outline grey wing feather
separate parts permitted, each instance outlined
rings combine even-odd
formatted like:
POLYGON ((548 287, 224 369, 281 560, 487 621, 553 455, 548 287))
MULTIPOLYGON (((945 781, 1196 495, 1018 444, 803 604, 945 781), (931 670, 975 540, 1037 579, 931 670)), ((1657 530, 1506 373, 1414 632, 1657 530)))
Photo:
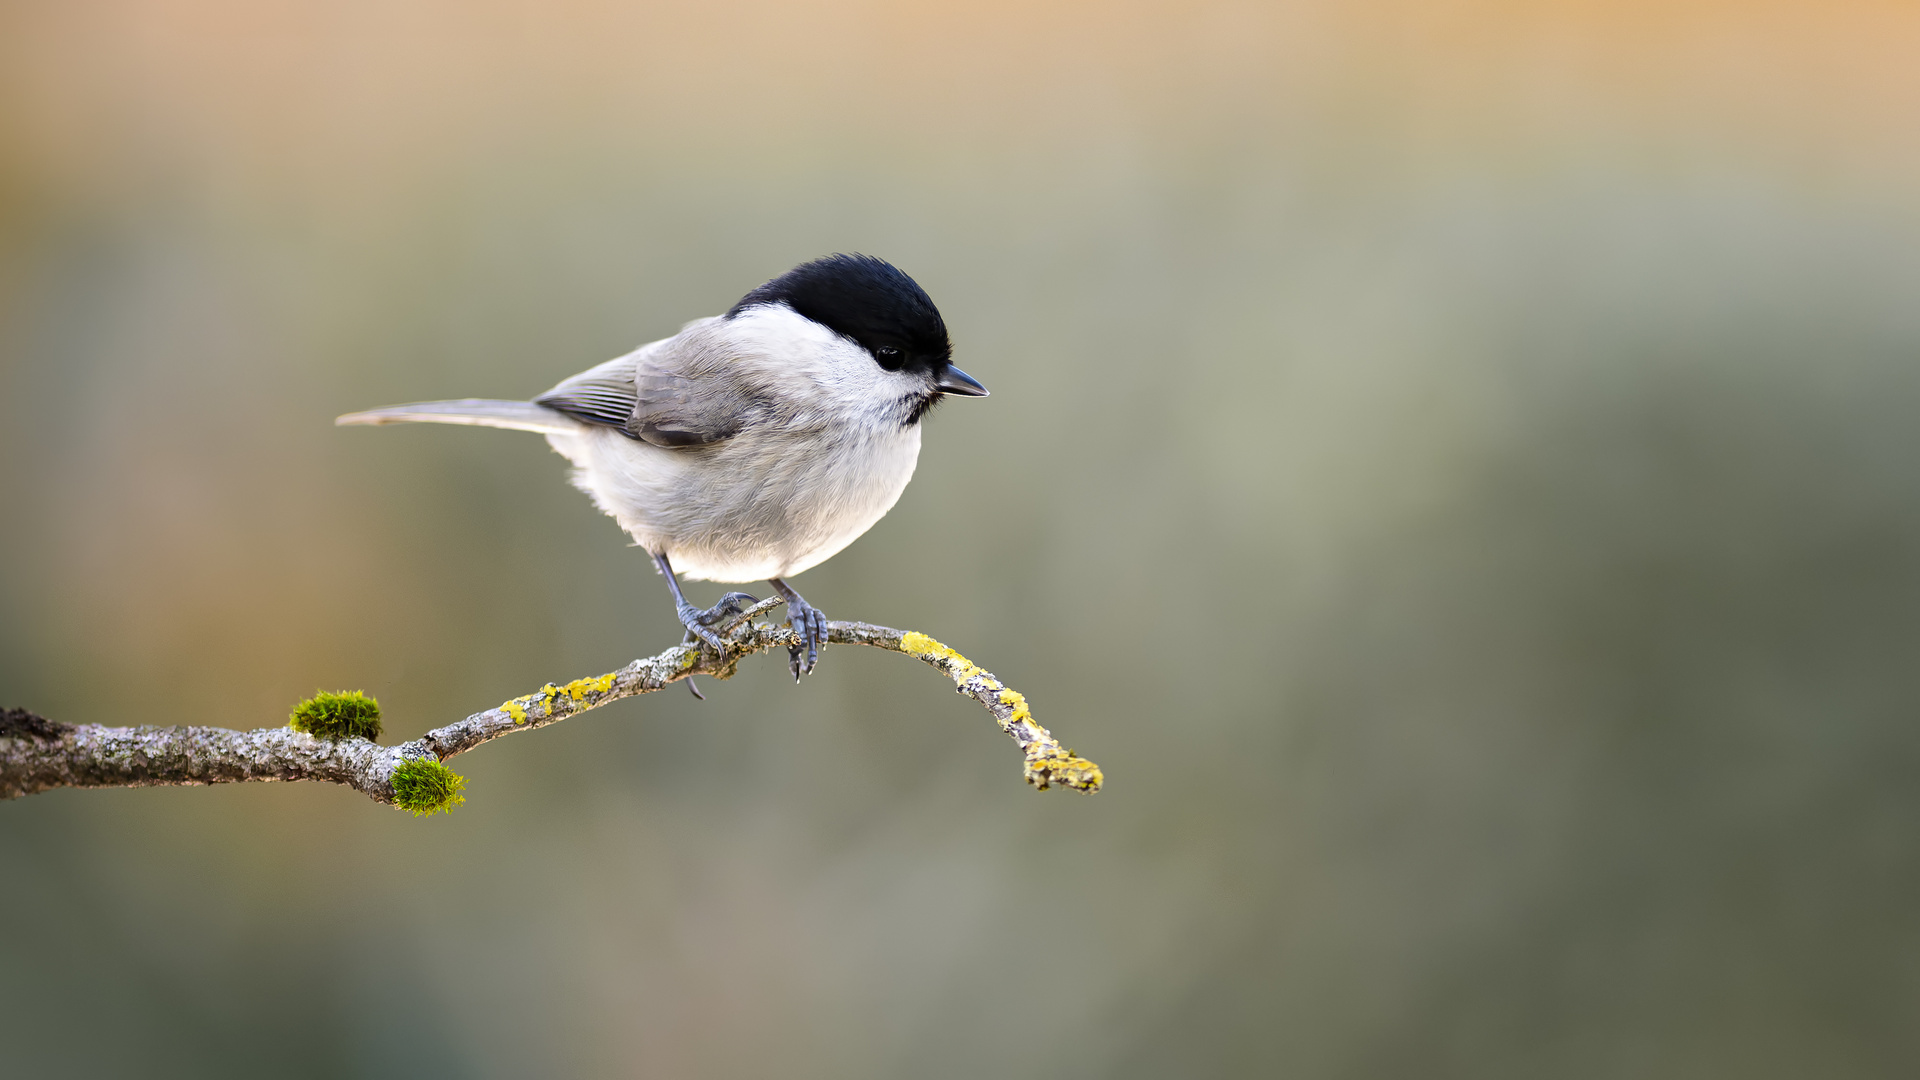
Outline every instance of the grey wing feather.
POLYGON ((632 416, 637 400, 635 381, 636 353, 604 363, 565 380, 535 399, 536 403, 567 414, 587 423, 624 428, 632 416))
POLYGON ((638 401, 626 429, 629 434, 656 445, 668 447, 698 446, 717 442, 736 435, 745 426, 753 400, 720 376, 692 377, 642 364, 637 374, 638 401))
POLYGON ((578 422, 565 415, 532 402, 485 399, 461 399, 401 405, 343 415, 336 419, 336 425, 342 426, 421 422, 484 426, 536 432, 546 434, 565 434, 580 430, 578 422))
POLYGON ((669 341, 608 362, 566 380, 535 400, 540 404, 586 422, 618 428, 629 436, 665 448, 681 448, 712 444, 737 434, 746 424, 755 402, 751 395, 724 377, 721 370, 697 352, 672 348, 669 341))

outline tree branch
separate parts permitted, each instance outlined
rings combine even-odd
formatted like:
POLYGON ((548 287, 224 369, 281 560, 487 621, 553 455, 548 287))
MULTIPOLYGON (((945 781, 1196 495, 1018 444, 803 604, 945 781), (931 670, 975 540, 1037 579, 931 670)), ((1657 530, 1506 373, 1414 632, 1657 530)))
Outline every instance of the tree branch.
MULTIPOLYGON (((780 601, 776 598, 755 605, 720 628, 728 643, 723 653, 705 645, 680 645, 606 675, 546 686, 397 746, 385 747, 363 738, 327 739, 284 727, 243 732, 215 727, 111 727, 54 723, 22 709, 0 709, 0 799, 11 799, 52 789, 212 784, 233 782, 317 780, 347 785, 378 801, 426 813, 457 804, 460 780, 438 763, 500 737, 542 727, 618 699, 654 692, 697 673, 728 679, 742 658, 792 643, 791 629, 751 620, 780 601)), ((1035 723, 1023 697, 953 650, 922 634, 856 622, 829 622, 830 643, 867 645, 918 658, 953 679, 959 692, 981 703, 1022 750, 1026 780, 1042 790, 1057 785, 1093 793, 1103 784, 1100 768, 1061 746, 1046 729, 1035 723)))

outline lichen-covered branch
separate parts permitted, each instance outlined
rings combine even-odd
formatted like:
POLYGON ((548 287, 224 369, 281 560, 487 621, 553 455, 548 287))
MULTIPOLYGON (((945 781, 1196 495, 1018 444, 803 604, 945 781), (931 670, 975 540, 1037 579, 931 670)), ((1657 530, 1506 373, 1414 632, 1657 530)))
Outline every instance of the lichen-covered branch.
MULTIPOLYGON (((397 746, 382 746, 356 733, 332 738, 315 702, 302 703, 293 726, 245 731, 206 727, 112 727, 58 724, 20 709, 0 710, 0 800, 58 788, 199 785, 234 782, 319 780, 347 785, 378 801, 423 813, 457 806, 462 781, 439 763, 504 735, 536 729, 619 699, 656 691, 695 674, 729 678, 742 658, 792 643, 790 628, 752 620, 779 601, 762 601, 721 628, 729 644, 723 653, 705 645, 680 645, 602 676, 551 684, 397 746)), ((830 643, 866 645, 915 657, 946 674, 961 692, 982 704, 1023 752, 1026 780, 1042 790, 1057 785, 1093 793, 1102 785, 1101 769, 1066 749, 1034 721, 1024 698, 957 652, 922 634, 856 622, 829 622, 830 643)), ((339 731, 378 731, 376 705, 371 728, 364 726, 367 700, 353 695, 327 695, 351 711, 339 731)))

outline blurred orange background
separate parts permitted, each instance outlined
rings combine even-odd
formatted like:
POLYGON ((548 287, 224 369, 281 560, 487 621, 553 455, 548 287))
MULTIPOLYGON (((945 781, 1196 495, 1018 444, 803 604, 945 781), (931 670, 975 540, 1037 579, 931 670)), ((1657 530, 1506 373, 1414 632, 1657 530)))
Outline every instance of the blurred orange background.
POLYGON ((806 257, 853 249, 890 258, 929 288, 991 400, 950 404, 930 419, 918 478, 885 522, 797 585, 830 615, 924 629, 997 671, 1110 780, 1098 797, 1024 789, 1014 748, 934 676, 898 658, 834 648, 798 689, 765 657, 698 703, 675 690, 458 758, 470 800, 451 816, 418 820, 320 785, 52 793, 0 806, 0 1034, 20 1075, 801 1076, 1892 1076, 1920 1068, 1915 646, 1920 640, 1920 10, 1897 4, 1568 3, 1139 4, 21 3, 0 9, 0 701, 69 722, 271 726, 314 688, 364 688, 384 703, 393 742, 543 684, 607 670, 678 640, 663 586, 532 436, 454 429, 334 430, 338 412, 440 396, 520 397, 708 313, 806 257))

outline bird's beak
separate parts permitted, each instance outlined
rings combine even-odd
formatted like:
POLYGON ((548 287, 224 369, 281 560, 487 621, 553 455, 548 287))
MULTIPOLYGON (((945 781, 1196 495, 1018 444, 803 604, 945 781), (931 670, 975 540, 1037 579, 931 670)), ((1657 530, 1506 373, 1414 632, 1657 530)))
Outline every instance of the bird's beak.
POLYGON ((982 397, 989 396, 989 392, 983 385, 963 371, 949 364, 935 381, 935 386, 940 392, 953 395, 982 397))

